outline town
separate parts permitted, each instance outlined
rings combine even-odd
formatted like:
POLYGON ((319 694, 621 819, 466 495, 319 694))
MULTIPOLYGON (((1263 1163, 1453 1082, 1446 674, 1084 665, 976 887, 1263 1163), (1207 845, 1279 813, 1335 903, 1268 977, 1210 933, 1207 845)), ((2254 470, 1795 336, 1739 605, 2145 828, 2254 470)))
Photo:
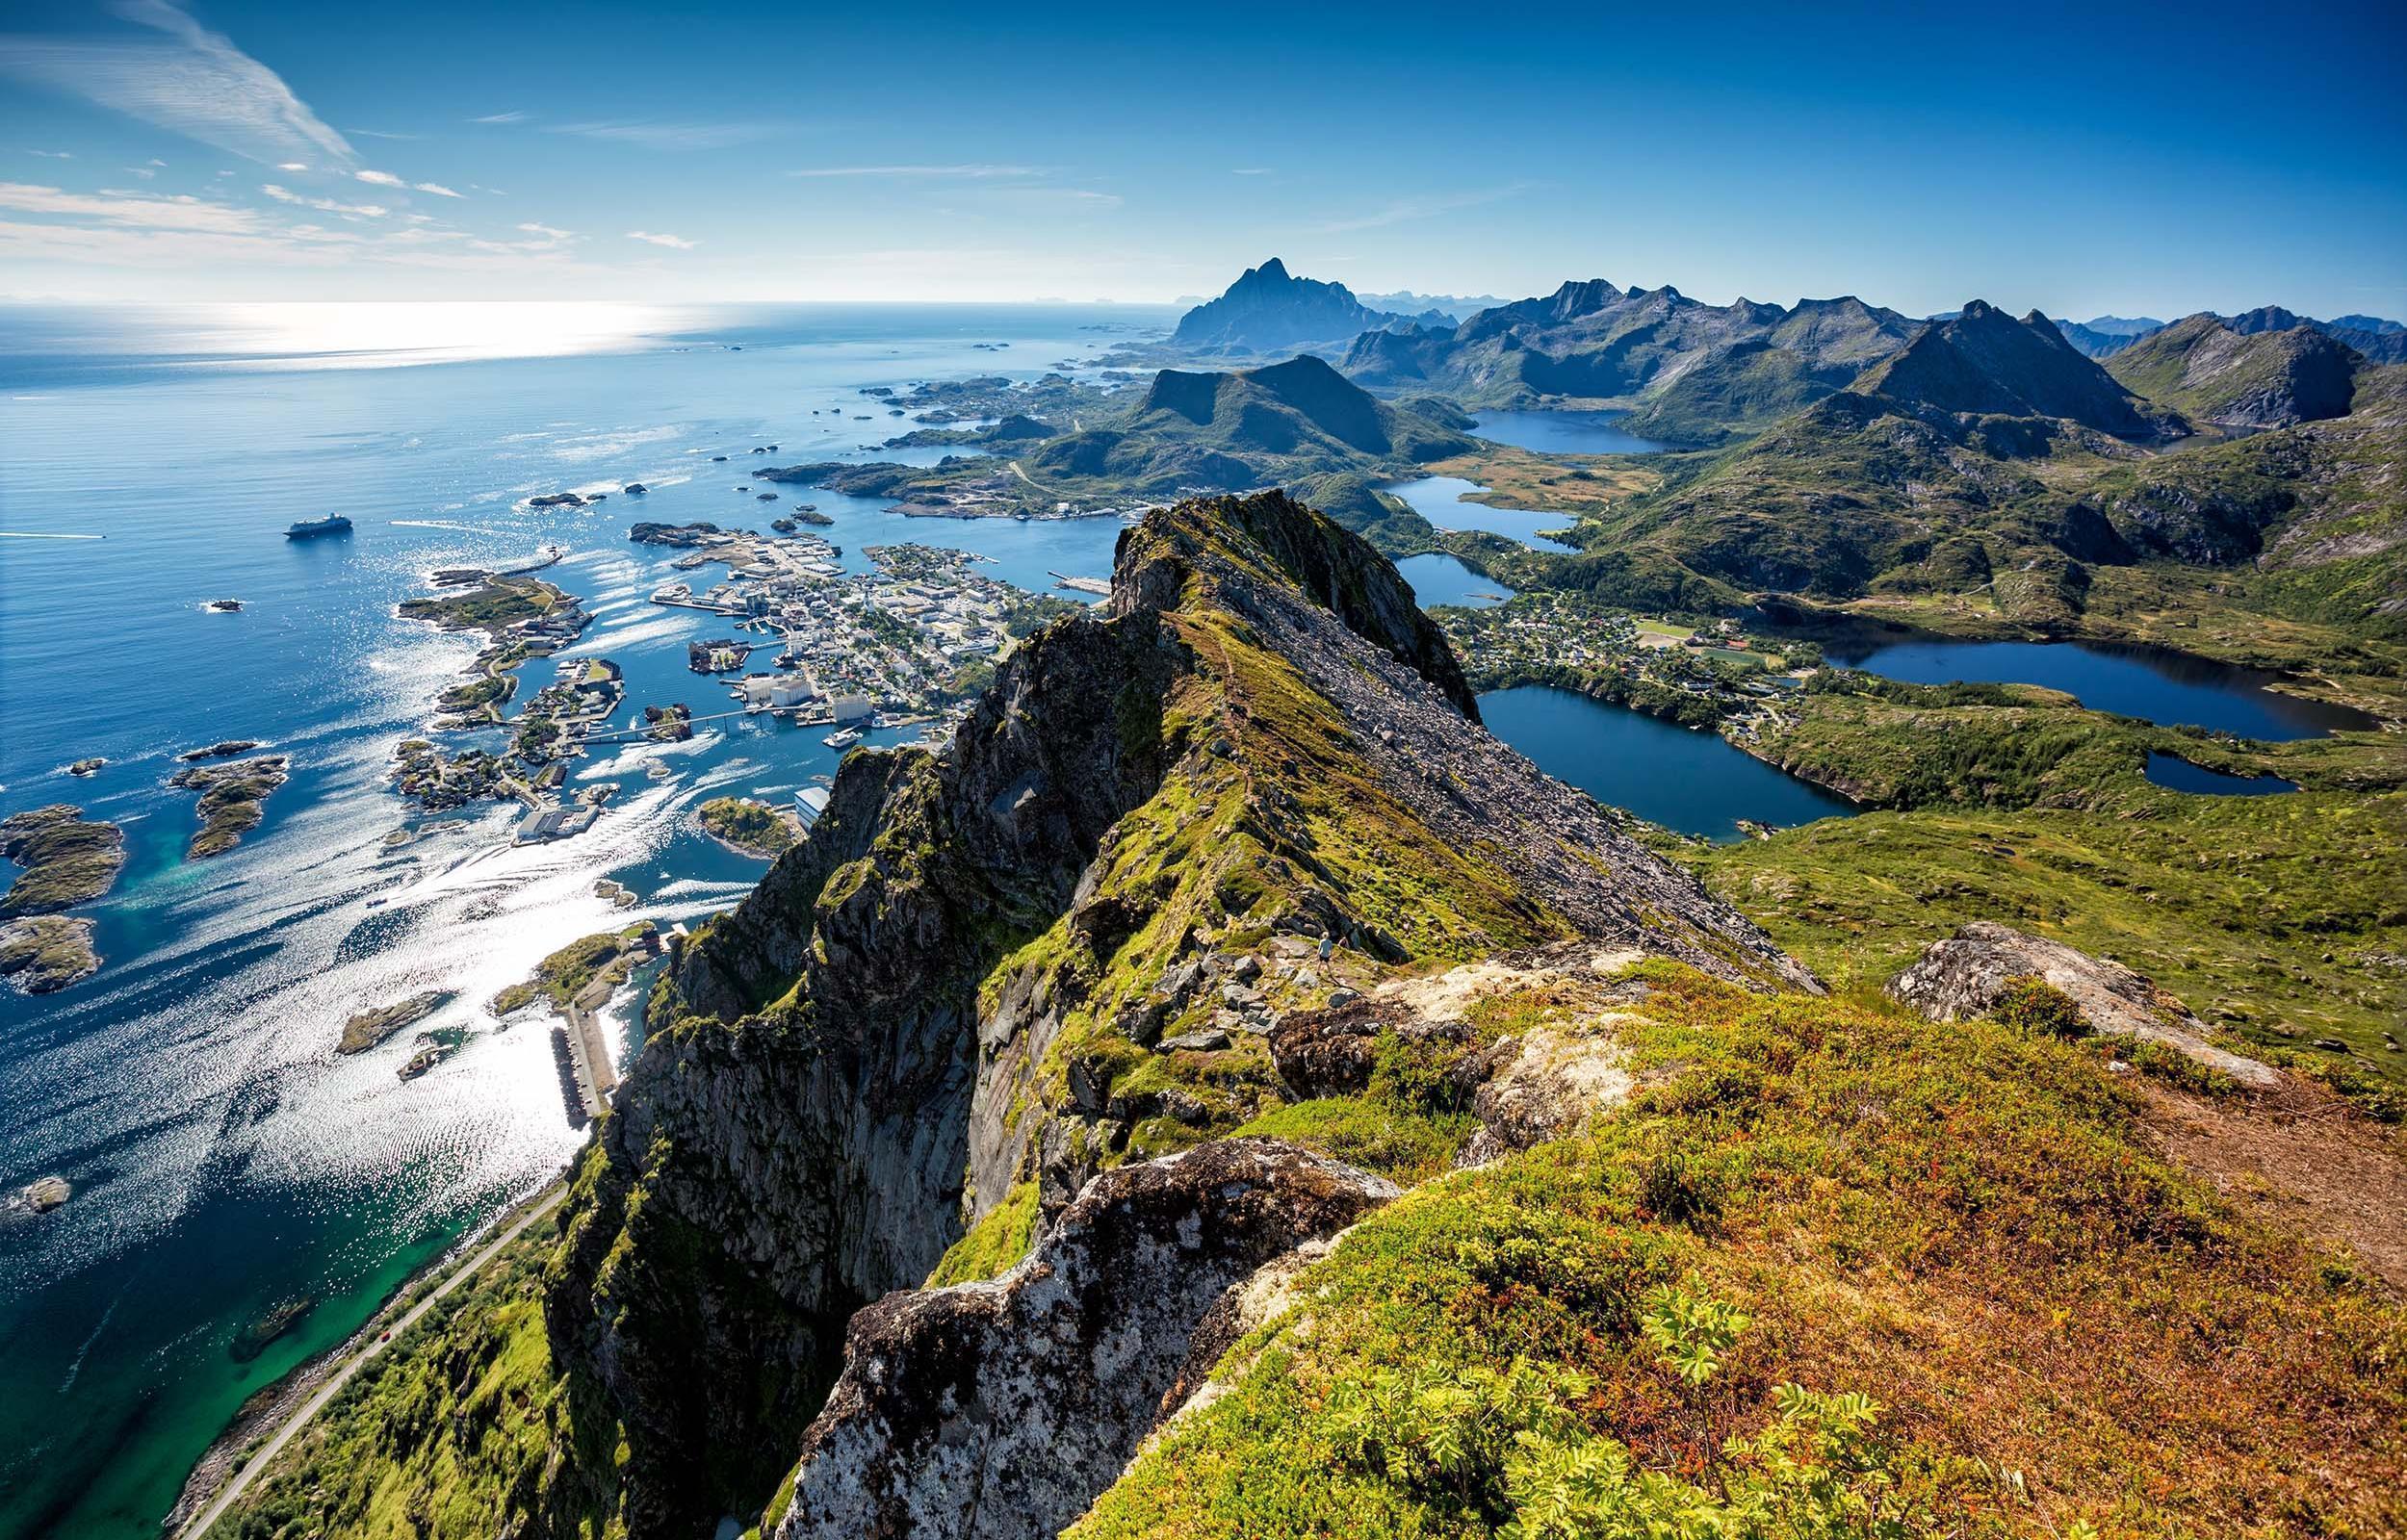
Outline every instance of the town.
POLYGON ((844 574, 836 548, 813 533, 770 537, 697 524, 683 526, 636 525, 631 540, 691 548, 671 566, 687 571, 724 563, 727 578, 696 592, 691 581, 671 581, 653 591, 654 603, 705 610, 734 619, 736 629, 764 639, 719 638, 690 644, 688 656, 697 672, 730 676, 729 690, 743 711, 784 713, 800 722, 832 726, 831 745, 867 725, 905 726, 936 720, 985 686, 996 657, 1018 640, 1059 615, 1083 607, 1074 601, 1028 594, 976 571, 981 557, 914 543, 866 548, 872 572, 844 574), (776 646, 775 669, 744 672, 755 651, 776 646))

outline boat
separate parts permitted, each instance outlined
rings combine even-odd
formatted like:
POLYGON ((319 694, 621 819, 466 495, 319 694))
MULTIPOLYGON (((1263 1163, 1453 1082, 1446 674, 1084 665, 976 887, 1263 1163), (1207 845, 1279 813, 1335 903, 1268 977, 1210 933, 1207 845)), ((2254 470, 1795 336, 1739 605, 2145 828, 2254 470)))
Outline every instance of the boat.
POLYGON ((298 521, 289 526, 285 533, 287 539, 301 539, 331 535, 351 533, 352 523, 347 516, 336 514, 322 519, 298 521))
POLYGON ((857 731, 847 728, 840 729, 823 739, 824 745, 837 750, 845 750, 862 742, 862 734, 857 731))

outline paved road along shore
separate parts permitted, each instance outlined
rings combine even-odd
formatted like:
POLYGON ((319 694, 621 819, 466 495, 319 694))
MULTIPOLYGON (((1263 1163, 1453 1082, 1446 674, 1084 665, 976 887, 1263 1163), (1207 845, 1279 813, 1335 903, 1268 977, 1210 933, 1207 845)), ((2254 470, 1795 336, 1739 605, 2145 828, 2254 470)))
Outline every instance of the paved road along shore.
POLYGON ((354 1373, 420 1319, 435 1303, 482 1268, 531 1223, 552 1212, 566 1194, 564 1182, 554 1187, 456 1268, 421 1300, 388 1327, 360 1333, 361 1347, 236 1471, 211 1502, 178 1533, 177 1540, 199 1540, 241 1496, 293 1436, 341 1391, 354 1373))

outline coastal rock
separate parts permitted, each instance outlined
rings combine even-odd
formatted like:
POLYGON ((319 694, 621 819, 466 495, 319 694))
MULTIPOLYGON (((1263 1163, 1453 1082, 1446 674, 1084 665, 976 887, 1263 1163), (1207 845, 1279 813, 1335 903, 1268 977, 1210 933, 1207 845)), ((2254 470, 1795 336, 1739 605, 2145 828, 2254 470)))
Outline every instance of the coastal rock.
POLYGON ((103 896, 113 886, 125 860, 123 833, 116 824, 83 820, 79 807, 54 805, 13 814, 0 821, 0 856, 26 869, 0 897, 0 919, 56 912, 103 896))
POLYGON ((1336 1232, 1398 1192, 1387 1181, 1273 1141, 1238 1139, 1100 1174, 1083 1190, 1027 1259, 998 1281, 892 1295, 852 1318, 842 1376, 805 1438, 789 1508, 777 1540, 892 1535, 926 1540, 1050 1536, 1078 1516, 1114 1478, 1169 1409, 1203 1326, 1229 1293, 1294 1247, 1336 1232))
POLYGON ((261 746, 261 740, 238 739, 226 739, 202 747, 182 752, 174 757, 179 762, 190 763, 232 757, 246 753, 261 746))
POLYGON ((109 762, 105 757, 93 757, 77 760, 67 766, 65 772, 68 776, 78 778, 90 778, 93 776, 109 762))
POLYGON ((571 491, 539 496, 528 500, 528 506, 535 508, 545 508, 556 506, 582 506, 586 500, 571 491))
POLYGON ((1927 949, 1922 958, 1892 980, 1886 991, 1934 1020, 1951 1021, 1992 1013, 2016 980, 2036 977, 2072 997, 2092 1032, 2158 1043, 2258 1090, 2281 1085, 2281 1074, 2262 1062, 2215 1047, 2206 1040, 2209 1029, 2176 998, 2124 965, 1990 921, 1975 921, 1927 949))
POLYGON ((265 756, 215 764, 191 766, 169 778, 168 785, 200 792, 196 812, 202 825, 188 846, 188 859, 200 859, 220 854, 239 844, 242 836, 264 819, 264 804, 268 796, 289 780, 286 756, 265 756))
POLYGON ((53 914, 33 914, 0 922, 0 974, 26 994, 45 994, 65 988, 95 973, 103 961, 91 946, 92 921, 53 914))
POLYGON ((55 1175, 39 1178, 19 1191, 20 1201, 34 1214, 42 1214, 63 1206, 71 1197, 71 1187, 64 1179, 55 1175))
POLYGON ((453 997, 449 991, 431 990, 415 994, 401 1001, 356 1014, 347 1021, 337 1045, 337 1053, 353 1055, 367 1051, 394 1034, 429 1014, 453 997))

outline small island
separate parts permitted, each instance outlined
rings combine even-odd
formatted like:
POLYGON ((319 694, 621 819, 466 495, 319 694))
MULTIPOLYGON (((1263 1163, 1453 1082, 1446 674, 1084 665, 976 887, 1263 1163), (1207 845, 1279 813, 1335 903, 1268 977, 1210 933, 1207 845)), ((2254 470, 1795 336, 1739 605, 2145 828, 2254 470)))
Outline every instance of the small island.
POLYGON ((0 1211, 20 1207, 36 1215, 47 1213, 65 1204, 71 1197, 72 1190, 65 1180, 56 1175, 45 1175, 8 1194, 5 1200, 0 1200, 0 1211))
POLYGON ((266 756, 187 768, 170 777, 168 785, 200 792, 196 811, 202 825, 188 846, 188 859, 200 859, 223 853, 241 842, 242 835, 261 824, 266 798, 289 780, 287 756, 266 756))
POLYGON ((351 1055, 366 1052, 396 1033, 431 1014, 453 997, 450 991, 430 990, 415 994, 401 1001, 354 1014, 346 1024, 337 1046, 337 1053, 351 1055))
POLYGON ((691 724, 692 712, 690 706, 683 704, 675 704, 668 706, 646 706, 642 710, 648 738, 660 742, 675 742, 688 740, 694 735, 691 724))
POLYGON ((582 937, 546 957, 530 979, 502 989, 487 1006, 496 1018, 507 1018, 543 997, 562 1011, 599 981, 607 981, 607 989, 615 990, 640 962, 652 956, 656 928, 651 921, 641 921, 617 932, 606 932, 582 937))
POLYGON ((247 753, 262 746, 262 740, 239 739, 226 739, 205 746, 182 752, 175 756, 177 762, 192 763, 229 757, 247 753))
POLYGON ((0 822, 0 855, 26 869, 0 897, 0 919, 55 912, 99 898, 109 891, 125 861, 123 832, 114 823, 83 820, 79 807, 60 804, 14 814, 0 822))
POLYGON ((702 827, 712 837, 737 853, 772 860, 798 842, 800 832, 793 821, 767 803, 745 797, 725 797, 704 802, 697 812, 702 827))
POLYGON ((94 775, 109 762, 105 757, 92 757, 74 761, 66 767, 65 773, 71 777, 82 779, 90 778, 94 775))
POLYGON ((0 922, 0 976, 26 994, 47 994, 66 988, 95 973, 103 961, 91 945, 92 920, 53 914, 38 914, 0 922))

